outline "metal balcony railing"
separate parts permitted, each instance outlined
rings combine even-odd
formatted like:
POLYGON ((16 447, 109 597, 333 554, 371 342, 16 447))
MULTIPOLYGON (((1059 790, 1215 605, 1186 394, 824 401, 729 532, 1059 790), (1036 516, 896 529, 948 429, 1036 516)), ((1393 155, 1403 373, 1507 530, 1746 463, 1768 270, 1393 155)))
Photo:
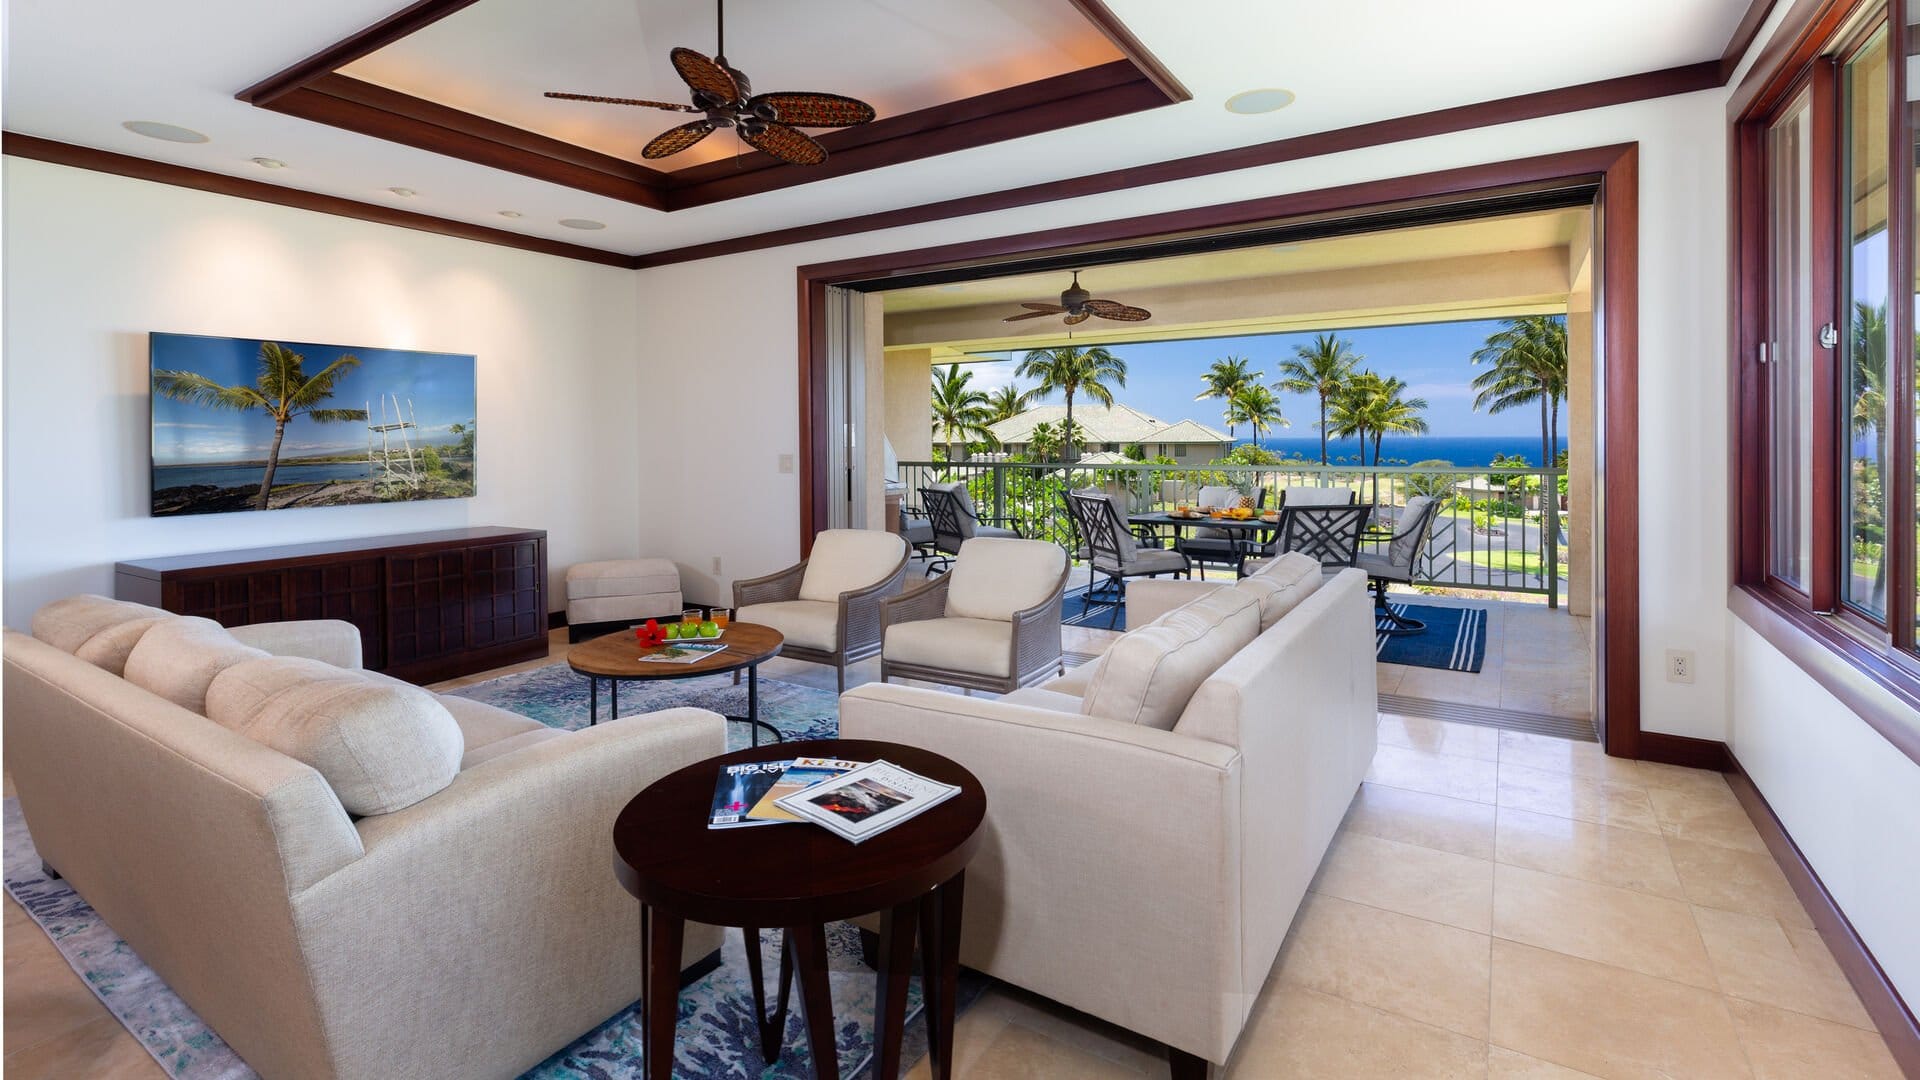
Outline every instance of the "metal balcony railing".
POLYGON ((1375 506, 1372 527, 1391 528, 1410 497, 1426 494, 1443 499, 1428 545, 1417 560, 1416 583, 1438 587, 1541 594, 1556 608, 1566 588, 1564 469, 1397 466, 1361 467, 1308 464, 1175 466, 1158 464, 1092 465, 990 461, 902 462, 897 475, 904 487, 903 505, 909 513, 921 514, 919 489, 934 483, 963 481, 984 522, 1017 530, 1023 536, 1051 541, 1073 551, 1078 548, 1063 498, 1068 490, 1093 487, 1126 494, 1131 513, 1171 509, 1180 503, 1195 503, 1201 486, 1229 486, 1272 507, 1285 487, 1346 487, 1358 491, 1358 501, 1375 506))

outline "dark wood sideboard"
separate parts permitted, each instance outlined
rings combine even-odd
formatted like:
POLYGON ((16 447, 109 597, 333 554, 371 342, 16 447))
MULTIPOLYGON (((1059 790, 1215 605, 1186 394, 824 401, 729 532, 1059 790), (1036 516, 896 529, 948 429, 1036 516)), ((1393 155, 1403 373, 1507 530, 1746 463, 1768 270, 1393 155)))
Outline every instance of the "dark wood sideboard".
POLYGON ((337 619, 353 623, 361 630, 364 666, 418 683, 428 683, 548 655, 547 553, 545 531, 487 526, 129 561, 116 564, 116 597, 234 626, 284 620, 337 619))

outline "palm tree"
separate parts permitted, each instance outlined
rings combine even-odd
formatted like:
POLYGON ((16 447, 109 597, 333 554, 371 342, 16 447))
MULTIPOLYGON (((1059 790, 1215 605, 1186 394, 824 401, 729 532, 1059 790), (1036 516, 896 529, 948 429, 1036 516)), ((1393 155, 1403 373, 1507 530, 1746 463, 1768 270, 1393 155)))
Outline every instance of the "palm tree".
MULTIPOLYGON (((1113 403, 1112 387, 1125 387, 1127 371, 1126 363, 1103 347, 1083 349, 1067 346, 1028 351, 1016 371, 1017 377, 1037 379, 1037 385, 1032 392, 1037 397, 1057 391, 1064 393, 1066 409, 1064 427, 1070 432, 1074 431, 1073 407, 1075 395, 1083 392, 1093 400, 1110 408, 1113 403)), ((1067 440, 1065 460, 1070 463, 1078 458, 1077 441, 1067 440)))
POLYGON ((1237 393, 1249 386, 1258 384, 1261 373, 1250 370, 1250 360, 1241 357, 1229 356, 1213 362, 1210 368, 1200 376, 1206 388, 1194 400, 1218 399, 1226 403, 1224 419, 1227 424, 1230 443, 1233 437, 1236 420, 1233 413, 1232 400, 1237 393))
POLYGON ((1351 373, 1330 399, 1328 417, 1322 430, 1336 437, 1356 437, 1360 444, 1360 465, 1367 464, 1366 453, 1371 437, 1376 416, 1375 405, 1386 382, 1373 371, 1351 373))
POLYGON ((1408 434, 1425 434, 1430 427, 1421 414, 1428 408, 1428 402, 1423 398, 1404 398, 1402 394, 1408 385, 1402 380, 1390 377, 1381 380, 1368 411, 1374 446, 1374 463, 1378 466, 1381 456, 1381 444, 1385 433, 1408 434))
POLYGON ((1015 387, 1010 385, 996 389, 988 395, 986 404, 990 417, 989 423, 997 423, 1015 416, 1028 409, 1029 395, 1020 391, 1015 387))
POLYGON ((1290 426, 1290 422, 1283 416, 1277 396, 1267 387, 1255 382, 1240 387, 1228 398, 1225 413, 1230 435, 1234 424, 1245 423, 1251 427, 1256 445, 1264 433, 1272 428, 1290 426))
POLYGON ((1062 442, 1059 433, 1050 422, 1043 421, 1036 424, 1029 433, 1027 441, 1028 457, 1032 460, 1042 462, 1052 461, 1058 456, 1062 442))
POLYGON ((1474 407, 1495 414, 1525 405, 1538 404, 1542 427, 1542 467, 1551 467, 1558 441, 1558 421, 1560 402, 1567 394, 1567 344, 1564 318, 1551 315, 1531 315, 1502 321, 1501 328, 1486 339, 1484 346, 1472 355, 1472 363, 1491 365, 1473 380, 1472 386, 1477 392, 1474 407))
POLYGON ((1327 465, 1328 416, 1330 403, 1336 398, 1358 364, 1364 357, 1354 352, 1350 342, 1330 334, 1318 334, 1311 345, 1295 347, 1295 358, 1282 363, 1276 389, 1290 393, 1317 394, 1319 402, 1319 428, 1321 435, 1321 465, 1327 465))
POLYGON ((154 392, 163 397, 216 409, 243 412, 259 408, 273 418, 275 427, 263 479, 256 500, 256 509, 266 510, 287 424, 300 415, 318 423, 367 421, 366 409, 319 408, 320 403, 330 399, 344 374, 360 365, 358 358, 344 354, 311 377, 303 372, 304 357, 274 342, 261 343, 258 375, 254 385, 225 386, 196 372, 172 370, 155 371, 153 378, 154 392))
POLYGON ((948 448, 947 457, 949 461, 961 460, 956 454, 956 446, 963 452, 968 441, 992 442, 994 437, 987 427, 991 421, 987 393, 969 387, 975 372, 962 371, 958 363, 948 366, 944 372, 935 369, 931 386, 931 416, 933 433, 942 437, 948 448))

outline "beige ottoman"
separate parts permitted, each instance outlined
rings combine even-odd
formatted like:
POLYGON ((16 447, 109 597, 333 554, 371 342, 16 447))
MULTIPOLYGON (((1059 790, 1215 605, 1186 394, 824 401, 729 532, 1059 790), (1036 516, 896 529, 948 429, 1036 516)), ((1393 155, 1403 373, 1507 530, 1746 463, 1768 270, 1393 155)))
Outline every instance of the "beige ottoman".
POLYGON ((579 640, 583 629, 604 624, 631 623, 651 618, 677 616, 684 610, 677 568, 671 560, 651 558, 582 563, 570 566, 566 573, 567 618, 570 640, 579 640))

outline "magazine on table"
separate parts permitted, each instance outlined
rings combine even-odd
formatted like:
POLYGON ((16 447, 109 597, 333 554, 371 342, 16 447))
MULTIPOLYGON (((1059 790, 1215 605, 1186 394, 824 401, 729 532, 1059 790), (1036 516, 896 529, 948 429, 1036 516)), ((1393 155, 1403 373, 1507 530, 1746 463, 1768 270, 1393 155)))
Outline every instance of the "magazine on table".
POLYGON ((890 763, 880 760, 776 800, 777 805, 808 821, 819 824, 856 844, 906 821, 960 793, 960 787, 932 780, 890 763))
POLYGON ((665 646, 659 652, 643 654, 637 659, 642 663, 691 664, 728 648, 725 644, 715 644, 681 644, 665 646))
POLYGON ((780 823, 772 820, 752 820, 746 814, 780 778, 792 761, 780 760, 727 765, 719 773, 710 811, 709 829, 740 828, 780 823))
POLYGON ((747 816, 757 821, 774 822, 790 822, 800 820, 797 816, 777 805, 779 799, 801 791, 815 784, 830 780, 864 766, 864 762, 819 758, 799 758, 788 762, 784 772, 751 809, 747 816))

